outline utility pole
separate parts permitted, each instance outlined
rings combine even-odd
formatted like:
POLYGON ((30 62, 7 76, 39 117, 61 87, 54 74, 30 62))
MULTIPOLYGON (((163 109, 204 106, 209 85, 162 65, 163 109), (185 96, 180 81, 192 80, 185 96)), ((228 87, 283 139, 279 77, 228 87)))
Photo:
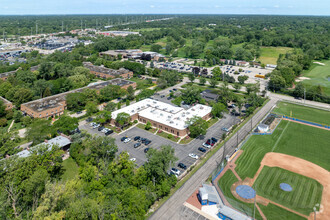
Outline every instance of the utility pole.
POLYGON ((224 142, 224 146, 223 155, 222 161, 224 162, 225 154, 226 146, 226 142, 224 142))

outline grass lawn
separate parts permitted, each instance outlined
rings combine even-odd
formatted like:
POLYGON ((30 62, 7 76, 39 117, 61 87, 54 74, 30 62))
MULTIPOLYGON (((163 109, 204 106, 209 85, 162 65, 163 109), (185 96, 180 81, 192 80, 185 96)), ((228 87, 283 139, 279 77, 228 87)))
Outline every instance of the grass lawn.
POLYGON ((147 80, 144 80, 137 77, 134 77, 129 80, 133 81, 137 83, 137 89, 140 90, 148 88, 155 85, 154 83, 149 84, 147 80))
POLYGON ((319 204, 321 200, 323 187, 320 183, 313 179, 282 169, 278 167, 272 167, 264 166, 261 172, 253 186, 256 190, 257 194, 280 204, 284 206, 299 212, 303 214, 308 215, 313 212, 313 208, 315 204, 319 204), (287 192, 280 189, 280 183, 288 183, 294 189, 290 192, 287 192))
POLYGON ((75 161, 70 157, 69 158, 63 161, 62 166, 63 164, 64 173, 62 175, 62 180, 66 181, 72 179, 76 176, 77 176, 79 172, 79 168, 75 161))
POLYGON ((330 125, 330 111, 322 110, 314 108, 302 106, 303 105, 298 105, 285 102, 279 102, 272 112, 284 115, 289 116, 303 120, 323 124, 330 125), (292 111, 292 116, 291 114, 292 111))
POLYGON ((216 123, 219 119, 217 118, 211 118, 211 119, 207 121, 209 128, 216 123))
POLYGON ((277 62, 277 60, 280 54, 286 54, 287 52, 292 50, 292 48, 284 47, 261 47, 260 50, 261 54, 259 59, 261 62, 262 63, 266 65, 267 64, 276 64, 277 62))
MULTIPOLYGON (((250 216, 253 216, 253 210, 254 204, 249 203, 245 203, 235 198, 231 192, 231 187, 234 183, 238 181, 238 180, 231 170, 227 170, 225 174, 222 176, 218 182, 218 185, 224 194, 227 200, 233 207, 250 216)), ((262 219, 257 209, 256 210, 256 219, 262 219)))
POLYGON ((278 220, 279 218, 279 216, 281 220, 302 220, 306 219, 294 213, 287 211, 287 210, 273 204, 270 203, 266 206, 264 206, 260 204, 258 204, 260 208, 267 218, 267 220, 278 220))
POLYGON ((176 135, 171 134, 161 131, 161 133, 158 133, 157 131, 157 135, 168 139, 172 141, 176 142, 181 138, 174 136, 176 135))
POLYGON ((188 138, 184 137, 186 138, 184 138, 178 143, 181 144, 187 144, 191 142, 191 141, 195 139, 190 137, 188 138))
POLYGON ((155 128, 151 128, 150 130, 146 130, 145 128, 145 124, 140 123, 137 125, 135 126, 143 130, 148 131, 149 131, 149 132, 154 134, 155 133, 157 129, 155 128))
POLYGON ((320 85, 322 87, 324 94, 330 96, 330 82, 328 79, 330 76, 330 60, 319 61, 325 64, 323 67, 323 65, 315 64, 313 63, 309 69, 304 71, 303 72, 302 76, 310 78, 309 80, 305 80, 301 82, 307 87, 316 86, 320 85))
POLYGON ((247 177, 253 178, 258 169, 265 154, 272 151, 286 154, 298 157, 314 163, 330 171, 330 165, 329 161, 330 149, 328 145, 330 141, 330 131, 296 123, 282 120, 272 135, 263 135, 265 136, 255 135, 251 136, 242 148, 244 152, 236 161, 236 171, 243 180, 247 177))

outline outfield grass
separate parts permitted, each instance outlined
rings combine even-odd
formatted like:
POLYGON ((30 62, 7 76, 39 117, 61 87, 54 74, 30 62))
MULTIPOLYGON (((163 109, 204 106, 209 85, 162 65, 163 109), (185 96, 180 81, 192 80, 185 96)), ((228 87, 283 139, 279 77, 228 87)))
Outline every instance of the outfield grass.
POLYGON ((286 220, 305 220, 306 218, 300 216, 294 213, 287 211, 287 210, 273 204, 270 203, 266 206, 264 206, 260 204, 258 204, 261 210, 267 218, 267 220, 279 220, 277 219, 286 220))
POLYGON ((303 120, 323 124, 330 125, 330 111, 322 110, 314 108, 302 106, 303 105, 298 105, 285 102, 279 102, 272 112, 284 115, 289 116, 303 120))
POLYGON ((272 151, 286 154, 301 158, 316 164, 330 171, 330 165, 329 160, 330 150, 329 146, 330 140, 330 131, 293 122, 282 120, 272 135, 252 135, 244 145, 242 149, 243 151, 242 155, 237 159, 236 163, 237 165, 235 169, 242 179, 245 179, 246 177, 253 178, 256 173, 265 154, 272 151))
POLYGON ((330 60, 319 61, 325 64, 324 66, 322 65, 317 64, 313 63, 309 69, 305 71, 304 70, 302 76, 306 77, 310 78, 310 79, 302 81, 303 84, 307 87, 316 86, 320 85, 323 90, 324 94, 330 96, 330 82, 327 77, 330 77, 330 60))
POLYGON ((62 175, 62 180, 66 181, 69 180, 73 179, 74 177, 78 175, 79 171, 78 165, 76 163, 70 156, 69 158, 63 161, 62 166, 63 164, 64 173, 62 175))
POLYGON ((264 166, 257 179, 253 186, 257 193, 257 194, 280 204, 291 209, 299 212, 305 215, 309 215, 313 210, 314 204, 320 204, 322 193, 323 187, 320 183, 315 180, 281 168, 277 167, 272 167, 264 166), (291 192, 287 192, 280 189, 280 183, 286 183, 290 184, 293 189, 291 192))
POLYGON ((280 54, 286 54, 287 52, 292 50, 292 48, 284 47, 261 47, 260 50, 260 54, 259 61, 264 64, 277 64, 277 60, 280 54))

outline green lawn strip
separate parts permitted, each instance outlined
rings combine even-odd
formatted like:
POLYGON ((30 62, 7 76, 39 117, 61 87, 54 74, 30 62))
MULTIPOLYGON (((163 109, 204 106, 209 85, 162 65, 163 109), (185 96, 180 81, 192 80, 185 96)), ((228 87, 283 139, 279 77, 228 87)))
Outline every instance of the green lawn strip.
MULTIPOLYGON (((190 167, 189 170, 188 174, 184 177, 173 187, 168 195, 155 202, 153 206, 154 210, 153 212, 149 212, 146 216, 146 218, 150 217, 153 213, 154 212, 172 196, 176 191, 182 187, 187 180, 191 178, 191 176, 195 174, 199 169, 201 167, 205 164, 207 160, 211 157, 222 147, 224 142, 223 141, 218 144, 206 154, 204 158, 201 158, 200 162, 195 166, 194 167, 190 167)), ((227 141, 242 127, 258 112, 261 108, 269 102, 268 98, 263 104, 262 106, 257 108, 254 112, 254 113, 247 117, 245 121, 238 126, 229 134, 225 140, 226 141, 227 141)))
POLYGON ((211 118, 211 119, 207 121, 209 128, 216 123, 219 119, 217 118, 211 118))
POLYGON ((156 128, 152 128, 148 130, 145 129, 145 124, 140 123, 135 126, 141 129, 149 132, 153 134, 155 133, 157 129, 156 128))
MULTIPOLYGON (((234 183, 238 181, 238 180, 231 170, 227 170, 223 176, 219 179, 218 184, 218 185, 225 196, 227 200, 233 207, 242 212, 248 214, 246 215, 252 216, 253 212, 254 204, 249 203, 245 203, 237 199, 231 192, 231 187, 234 183)), ((256 218, 258 219, 262 219, 260 214, 259 213, 256 208, 256 218)))
POLYGON ((258 204, 260 208, 268 220, 279 220, 277 219, 286 220, 302 220, 307 219, 287 210, 275 205, 271 203, 270 203, 266 206, 264 206, 260 204, 258 204))
POLYGON ((62 164, 64 172, 63 172, 62 176, 62 180, 67 181, 72 179, 79 174, 79 168, 75 161, 70 157, 68 159, 64 160, 62 164))
POLYGON ((286 102, 279 102, 272 112, 284 115, 289 116, 303 120, 304 120, 317 123, 322 124, 330 125, 330 111, 323 110, 304 106, 290 103, 286 102))
POLYGON ((109 125, 111 124, 106 124, 108 125, 105 125, 105 127, 111 129, 112 130, 116 133, 120 133, 121 131, 117 129, 119 128, 109 125))
POLYGON ((134 77, 129 79, 131 81, 133 81, 137 83, 137 89, 140 90, 148 88, 155 85, 156 84, 151 83, 153 84, 148 84, 146 80, 141 79, 137 77, 134 77))
POLYGON ((289 51, 293 49, 292 48, 284 47, 261 47, 260 50, 260 54, 259 61, 264 64, 276 64, 277 62, 277 60, 280 54, 285 54, 289 51))
POLYGON ((168 139, 172 141, 177 142, 180 138, 172 134, 161 131, 160 133, 158 132, 157 131, 157 135, 168 139))
POLYGON ((305 215, 309 215, 313 210, 313 206, 321 201, 322 193, 322 188, 317 188, 318 190, 314 199, 311 204, 315 204, 310 206, 304 206, 304 199, 312 199, 309 196, 312 189, 310 186, 313 184, 307 184, 310 182, 315 182, 317 187, 322 185, 315 180, 293 172, 276 167, 272 167, 264 166, 260 174, 255 182, 253 186, 256 190, 258 195, 262 196, 272 201, 280 204, 291 209, 299 212, 305 215), (280 183, 287 183, 291 185, 293 189, 291 192, 285 192, 279 188, 280 183), (286 173, 291 176, 297 181, 289 183, 288 182, 284 175, 286 173), (287 200, 281 198, 285 198, 285 196, 280 196, 283 194, 287 195, 290 194, 292 195, 292 199, 287 200), (272 176, 272 181, 270 185, 264 180, 270 176, 272 176), (275 170, 275 175, 272 175, 272 170, 275 170), (259 187, 265 185, 268 187, 259 187))
POLYGON ((184 138, 178 143, 181 144, 187 144, 191 142, 191 141, 195 139, 190 137, 188 138, 184 137, 186 138, 184 138))

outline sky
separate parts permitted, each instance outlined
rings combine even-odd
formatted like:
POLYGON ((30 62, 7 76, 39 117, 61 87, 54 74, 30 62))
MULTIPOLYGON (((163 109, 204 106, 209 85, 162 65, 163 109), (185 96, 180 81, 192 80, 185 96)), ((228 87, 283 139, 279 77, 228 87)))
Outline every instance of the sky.
POLYGON ((330 0, 0 0, 0 15, 16 15, 39 14, 252 14, 297 15, 330 15, 330 0))

